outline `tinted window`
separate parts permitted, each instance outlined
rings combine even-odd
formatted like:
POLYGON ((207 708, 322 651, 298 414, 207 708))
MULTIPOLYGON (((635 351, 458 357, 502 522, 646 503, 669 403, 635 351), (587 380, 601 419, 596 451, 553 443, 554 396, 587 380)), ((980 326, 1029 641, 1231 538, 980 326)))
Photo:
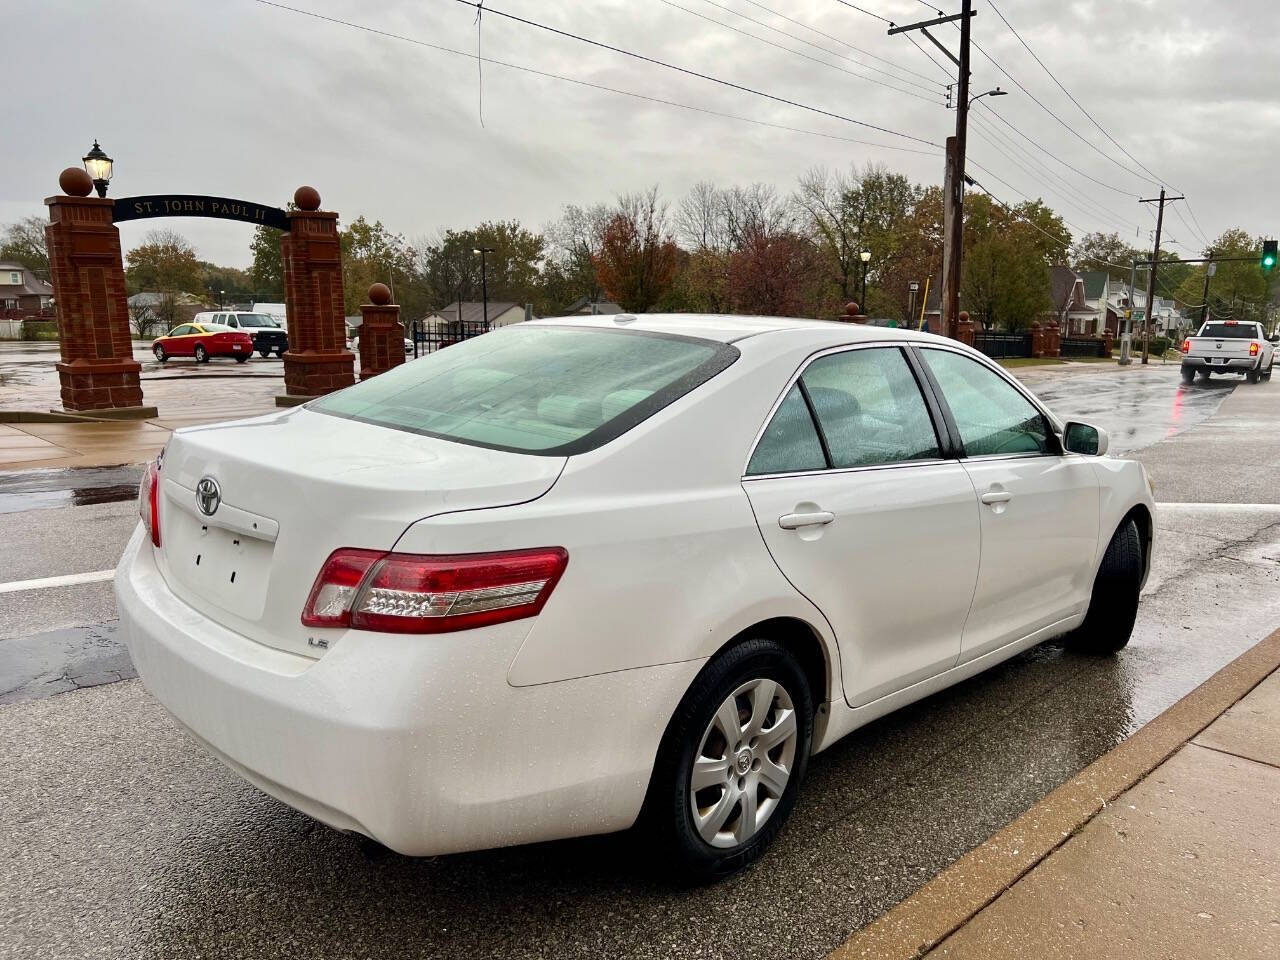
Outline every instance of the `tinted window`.
POLYGON ((1045 420, 1036 407, 1000 376, 976 360, 955 352, 928 349, 921 351, 939 384, 959 430, 966 456, 976 456, 1019 453, 1046 453, 1052 450, 1045 420))
POLYGON ((189 325, 180 325, 172 330, 168 336, 183 336, 194 332, 194 328, 189 325))
POLYGON ((1199 336, 1212 338, 1253 339, 1258 338, 1258 329, 1252 324, 1206 323, 1200 332, 1199 336))
POLYGON ((596 328, 520 324, 474 337, 309 404, 311 410, 443 438, 520 452, 558 454, 583 452, 618 436, 728 366, 738 355, 737 349, 722 343, 679 336, 596 328))
POLYGON ((801 379, 812 404, 834 467, 855 467, 940 458, 939 444, 926 404, 904 354, 897 347, 853 350, 821 357, 807 367, 801 379))
POLYGON ((254 313, 239 314, 240 325, 250 327, 278 328, 279 325, 274 318, 266 314, 254 313))
POLYGON ((747 474, 752 475, 795 472, 826 469, 827 464, 812 417, 798 386, 793 386, 788 393, 761 437, 748 465, 747 474))

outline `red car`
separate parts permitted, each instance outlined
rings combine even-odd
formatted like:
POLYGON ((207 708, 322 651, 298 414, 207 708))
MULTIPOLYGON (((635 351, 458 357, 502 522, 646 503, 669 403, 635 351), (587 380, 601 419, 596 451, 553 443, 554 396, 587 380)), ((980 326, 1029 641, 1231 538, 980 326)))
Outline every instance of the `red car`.
POLYGON ((158 338, 153 343, 152 351, 158 361, 163 363, 171 357, 194 357, 197 362, 206 362, 214 356, 234 357, 237 362, 242 363, 248 360, 253 350, 253 339, 250 334, 221 324, 203 323, 188 323, 177 326, 166 335, 158 338))

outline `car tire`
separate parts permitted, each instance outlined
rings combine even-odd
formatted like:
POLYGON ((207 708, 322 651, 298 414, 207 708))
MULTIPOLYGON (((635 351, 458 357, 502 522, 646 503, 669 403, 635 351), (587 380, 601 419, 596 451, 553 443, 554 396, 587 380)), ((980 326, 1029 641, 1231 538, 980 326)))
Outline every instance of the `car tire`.
POLYGON ((275 354, 278 359, 283 359, 285 351, 283 348, 278 348, 275 353, 275 354))
POLYGON ((656 842, 647 848, 658 857, 654 864, 664 875, 681 882, 700 883, 720 879, 749 865, 766 850, 790 814, 807 767, 813 734, 813 698, 803 669, 793 653, 771 639, 752 639, 726 650, 705 666, 679 705, 662 739, 642 817, 645 830, 656 842), (698 790, 693 790, 694 764, 701 757, 699 776, 706 784, 698 790), (725 736, 726 724, 737 724, 737 735, 725 736), (755 824, 746 819, 754 810, 755 824))
POLYGON ((1259 366, 1246 372, 1246 380, 1251 384, 1257 384, 1261 378, 1261 367, 1259 366))
POLYGON ((197 363, 205 363, 209 361, 210 357, 206 348, 201 344, 197 344, 194 348, 194 358, 197 363))
POLYGON ((1181 369, 1181 375, 1183 382, 1189 384, 1193 382, 1196 374, 1195 368, 1188 366, 1183 366, 1181 369))
POLYGON ((1130 639, 1137 614, 1143 567, 1143 548, 1136 522, 1129 518, 1119 528, 1108 546, 1095 581, 1088 611, 1082 625, 1069 636, 1069 646, 1078 652, 1095 655, 1113 654, 1126 646, 1130 639))
POLYGON ((153 354, 157 362, 162 363, 167 362, 168 356, 163 347, 159 345, 155 345, 153 348, 153 354))
POLYGON ((242 364, 248 361, 251 358, 247 355, 236 355, 234 359, 238 364, 242 364))
POLYGON ((1270 381, 1273 372, 1274 364, 1274 358, 1272 362, 1268 367, 1262 375, 1262 380, 1270 381))
POLYGON ((260 356, 265 359, 269 356, 271 352, 269 348, 264 350, 258 350, 260 356))
POLYGON ((1206 383, 1210 380, 1212 375, 1212 371, 1206 368, 1199 371, 1201 377, 1206 383))

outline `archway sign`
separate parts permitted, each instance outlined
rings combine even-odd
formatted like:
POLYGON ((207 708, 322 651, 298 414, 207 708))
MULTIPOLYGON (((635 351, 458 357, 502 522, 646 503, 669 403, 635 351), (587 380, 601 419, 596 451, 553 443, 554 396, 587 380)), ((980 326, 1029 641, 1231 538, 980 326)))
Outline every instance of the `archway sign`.
POLYGON ((294 194, 295 211, 240 200, 204 195, 154 195, 115 199, 91 197, 93 182, 83 169, 67 168, 58 179, 64 194, 45 199, 51 219, 46 231, 60 334, 61 362, 57 365, 64 409, 108 416, 155 416, 155 408, 144 406, 140 380, 141 363, 134 360, 118 222, 156 217, 193 216, 235 220, 280 229, 289 348, 284 357, 285 395, 276 397, 279 404, 288 406, 354 383, 354 356, 345 346, 342 268, 335 212, 319 211, 320 197, 314 187, 302 186, 294 194))
POLYGON ((112 214, 113 223, 157 217, 188 216, 236 220, 270 227, 284 231, 289 231, 289 220, 285 210, 248 201, 204 195, 166 194, 115 199, 112 214))

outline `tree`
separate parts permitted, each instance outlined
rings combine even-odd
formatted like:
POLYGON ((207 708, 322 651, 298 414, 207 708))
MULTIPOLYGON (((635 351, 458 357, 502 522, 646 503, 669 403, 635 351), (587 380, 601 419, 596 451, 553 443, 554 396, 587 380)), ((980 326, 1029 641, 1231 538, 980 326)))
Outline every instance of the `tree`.
POLYGON ((418 277, 433 308, 438 309, 452 302, 478 301, 482 299, 481 257, 473 251, 482 247, 492 248, 485 258, 489 299, 520 304, 533 303, 540 296, 542 279, 538 271, 544 257, 545 241, 542 235, 530 232, 514 220, 485 222, 473 229, 462 231, 446 230, 434 240, 424 243, 417 260, 418 277))
POLYGON ((660 202, 656 185, 645 192, 621 196, 604 229, 596 265, 599 282, 606 294, 628 311, 643 312, 653 307, 671 292, 678 264, 679 251, 668 228, 666 203, 660 202))
MULTIPOLYGON (((1257 261, 1262 241, 1239 228, 1232 228, 1224 232, 1210 247, 1216 258, 1242 257, 1242 261, 1217 262, 1210 284, 1209 308, 1211 317, 1261 321, 1266 324, 1266 307, 1274 295, 1276 284, 1273 274, 1263 273, 1257 261)), ((1157 272, 1157 288, 1159 292, 1176 289, 1176 300, 1188 304, 1202 304, 1206 265, 1191 268, 1177 288, 1165 287, 1164 266, 1157 272)))
POLYGON ((538 311, 541 315, 555 314, 583 296, 593 302, 601 300, 603 292, 597 275, 595 262, 610 213, 606 205, 598 204, 586 208, 570 205, 564 205, 560 219, 547 226, 543 232, 545 240, 545 260, 539 284, 538 311))
POLYGON ((1035 242, 1039 232, 1027 222, 998 206, 988 197, 978 194, 966 198, 964 269, 961 282, 961 305, 988 330, 998 325, 1013 332, 1030 325, 1041 314, 1052 309, 1049 268, 1044 255, 1044 247, 1035 242))
POLYGON ((199 261, 202 289, 208 301, 223 304, 243 303, 266 298, 257 296, 257 292, 249 271, 230 267, 224 267, 205 261, 199 261))
POLYGON ((398 299, 415 274, 415 253, 402 235, 390 232, 379 220, 371 224, 361 214, 347 228, 339 231, 339 242, 343 263, 344 309, 349 316, 359 313, 361 304, 367 302, 369 287, 376 282, 386 282, 398 299))
POLYGON ((771 232, 761 226, 750 230, 744 238, 739 249, 731 255, 728 266, 729 290, 735 312, 768 316, 802 316, 810 313, 817 299, 815 292, 822 282, 822 258, 817 246, 807 238, 789 230, 771 232))
POLYGON ((45 234, 46 221, 37 216, 29 216, 6 225, 0 238, 0 259, 19 263, 38 278, 46 282, 50 281, 49 259, 45 234))
POLYGON ((129 251, 126 257, 126 282, 129 292, 151 291, 163 293, 199 293, 204 290, 201 265, 192 246, 182 235, 171 229, 149 231, 145 236, 143 243, 129 251))
POLYGON ((1073 269, 1079 272, 1106 272, 1110 278, 1127 281, 1130 277, 1132 263, 1137 260, 1149 259, 1149 255, 1128 244, 1116 233, 1105 234, 1100 232, 1088 233, 1072 247, 1070 253, 1070 263, 1073 269))
POLYGON ((282 234, 279 230, 265 226, 256 226, 250 245, 252 263, 248 272, 255 295, 253 299, 268 302, 280 302, 284 300, 283 281, 283 263, 280 242, 282 234))

